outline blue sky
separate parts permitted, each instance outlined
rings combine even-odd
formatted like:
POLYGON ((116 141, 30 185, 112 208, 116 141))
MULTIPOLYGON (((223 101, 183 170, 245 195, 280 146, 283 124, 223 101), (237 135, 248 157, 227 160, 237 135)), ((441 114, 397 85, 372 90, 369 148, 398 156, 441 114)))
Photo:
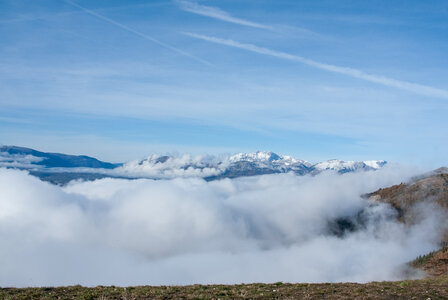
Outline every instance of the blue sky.
POLYGON ((448 164, 448 1, 250 1, 246 0, 170 1, 0 0, 0 143, 27 146, 43 150, 92 155, 106 160, 123 161, 157 152, 181 152, 213 154, 268 150, 313 161, 337 158, 349 160, 378 159, 432 167, 448 164))

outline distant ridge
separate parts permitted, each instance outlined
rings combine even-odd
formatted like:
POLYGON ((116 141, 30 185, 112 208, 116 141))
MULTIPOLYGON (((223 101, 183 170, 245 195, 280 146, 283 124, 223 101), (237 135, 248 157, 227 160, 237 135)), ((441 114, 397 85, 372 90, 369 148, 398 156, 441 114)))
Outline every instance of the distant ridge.
POLYGON ((209 181, 227 178, 232 178, 281 173, 293 173, 300 176, 309 174, 314 175, 331 170, 340 174, 351 172, 376 170, 384 166, 387 161, 367 161, 357 162, 353 161, 331 160, 314 164, 307 161, 289 156, 282 156, 270 151, 259 151, 251 153, 240 153, 220 159, 210 156, 202 156, 192 157, 188 155, 180 156, 152 155, 142 160, 137 160, 122 164, 115 164, 101 161, 92 157, 43 152, 28 148, 16 146, 0 146, 0 167, 13 168, 23 170, 28 170, 30 174, 52 183, 62 185, 66 184, 72 180, 84 180, 89 181, 108 177, 134 179, 142 178, 155 179, 167 179, 181 177, 185 178, 196 177, 209 181))
POLYGON ((49 168, 57 167, 62 168, 78 168, 82 167, 89 168, 96 168, 113 169, 119 165, 98 160, 98 159, 83 155, 79 156, 63 154, 59 153, 50 153, 42 152, 32 149, 23 147, 15 146, 0 146, 0 152, 4 152, 8 153, 12 155, 30 155, 34 157, 41 158, 41 160, 35 162, 36 165, 40 165, 49 168))

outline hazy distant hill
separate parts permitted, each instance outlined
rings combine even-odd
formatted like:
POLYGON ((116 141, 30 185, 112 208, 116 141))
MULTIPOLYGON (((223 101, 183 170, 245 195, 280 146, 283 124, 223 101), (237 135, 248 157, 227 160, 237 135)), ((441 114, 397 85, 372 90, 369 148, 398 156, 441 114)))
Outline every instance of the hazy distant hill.
POLYGON ((35 165, 42 166, 48 168, 52 168, 56 167, 61 168, 78 168, 82 167, 87 168, 97 168, 112 169, 118 166, 120 164, 115 164, 104 162, 92 157, 82 155, 80 156, 70 155, 58 153, 50 153, 42 152, 32 149, 23 147, 13 146, 0 146, 0 152, 11 154, 11 158, 23 156, 31 156, 37 158, 41 158, 41 160, 34 162, 35 165))

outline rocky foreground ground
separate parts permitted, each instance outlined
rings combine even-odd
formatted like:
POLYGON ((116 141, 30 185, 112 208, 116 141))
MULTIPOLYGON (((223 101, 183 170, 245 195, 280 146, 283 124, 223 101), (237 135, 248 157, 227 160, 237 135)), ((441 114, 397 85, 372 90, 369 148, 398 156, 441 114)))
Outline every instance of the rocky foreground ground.
POLYGON ((388 282, 373 282, 365 284, 347 283, 301 284, 288 284, 284 283, 264 284, 230 285, 203 285, 181 286, 160 286, 116 287, 112 286, 106 287, 101 286, 90 288, 79 286, 64 287, 30 288, 19 289, 15 288, 6 288, 0 289, 0 299, 7 299, 448 299, 448 275, 419 280, 388 282))

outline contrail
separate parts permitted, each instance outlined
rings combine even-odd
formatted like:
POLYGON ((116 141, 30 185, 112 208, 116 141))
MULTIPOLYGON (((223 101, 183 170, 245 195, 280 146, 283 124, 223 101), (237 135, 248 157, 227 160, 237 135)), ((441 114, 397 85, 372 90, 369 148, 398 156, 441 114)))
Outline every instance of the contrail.
POLYGON ((185 34, 191 37, 214 43, 242 49, 253 52, 301 63, 320 69, 349 76, 371 82, 412 92, 418 94, 434 97, 448 99, 448 91, 443 89, 436 88, 429 86, 419 84, 371 74, 352 68, 333 65, 319 62, 299 56, 290 54, 261 47, 251 44, 242 43, 232 40, 213 37, 188 32, 183 34, 185 34))
POLYGON ((272 29, 272 27, 258 23, 239 18, 234 17, 219 8, 201 5, 191 2, 183 0, 178 1, 181 9, 192 13, 209 17, 221 20, 227 22, 256 28, 267 29, 272 29))
POLYGON ((197 3, 186 0, 175 0, 179 8, 187 12, 208 17, 226 22, 240 25, 248 27, 256 28, 276 32, 283 35, 285 34, 289 35, 288 32, 293 29, 295 32, 305 36, 317 38, 322 37, 322 35, 312 31, 305 28, 298 27, 292 26, 284 26, 280 25, 272 26, 255 22, 245 19, 235 17, 231 15, 227 12, 217 7, 201 5, 197 3))
POLYGON ((193 59, 204 64, 211 66, 212 64, 204 60, 182 50, 165 43, 133 29, 127 26, 104 16, 86 8, 72 1, 68 0, 62 0, 65 2, 84 11, 85 12, 97 18, 116 26, 121 28, 138 36, 145 39, 153 42, 161 46, 180 54, 193 59))

